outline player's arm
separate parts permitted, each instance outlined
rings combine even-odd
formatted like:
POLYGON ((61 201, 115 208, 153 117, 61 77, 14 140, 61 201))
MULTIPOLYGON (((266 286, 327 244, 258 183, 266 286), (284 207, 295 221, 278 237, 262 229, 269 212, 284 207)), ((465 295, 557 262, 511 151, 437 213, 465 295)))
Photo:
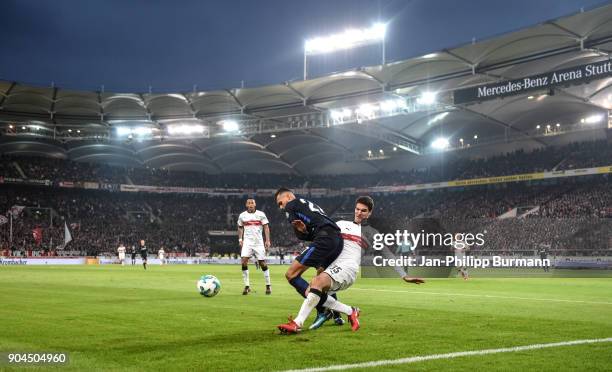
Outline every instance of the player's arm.
POLYGON ((240 247, 242 248, 243 242, 243 236, 244 228, 242 226, 238 226, 238 239, 240 247))
MULTIPOLYGON (((404 282, 413 284, 417 284, 417 285, 425 283, 426 282, 422 279, 417 277, 413 277, 409 276, 405 270, 400 266, 394 266, 395 270, 404 282)), ((385 245, 381 251, 381 253, 387 258, 396 258, 396 257, 385 245)))
POLYGON ((311 241, 312 237, 303 221, 298 217, 297 213, 301 205, 296 199, 286 204, 285 209, 286 214, 287 212, 287 217, 293 228, 294 232, 296 236, 299 240, 311 241))
MULTIPOLYGON (((423 279, 414 277, 410 277, 404 269, 400 266, 394 266, 394 269, 403 281, 414 284, 421 284, 426 282, 423 279)), ((395 254, 385 245, 383 245, 383 248, 379 251, 381 255, 385 258, 389 259, 393 259, 397 258, 395 254)), ((378 232, 376 229, 372 228, 368 231, 368 235, 371 236, 378 232)), ((371 238, 366 240, 371 241, 371 238)), ((372 243, 367 243, 370 244, 372 243)))
POLYGON ((238 237, 240 248, 242 248, 243 243, 244 229, 242 221, 240 217, 238 219, 237 225, 238 224, 237 230, 238 234, 238 237))
POLYGON ((306 241, 310 241, 314 240, 312 235, 307 229, 304 223, 300 220, 294 220, 292 223, 296 237, 300 240, 306 241))
POLYGON ((269 224, 265 224, 264 226, 265 248, 268 249, 271 247, 270 232, 269 224))
POLYGON ((266 249, 269 249, 271 246, 270 230, 269 225, 269 221, 266 216, 264 212, 260 212, 262 225, 263 225, 265 242, 264 243, 266 249))

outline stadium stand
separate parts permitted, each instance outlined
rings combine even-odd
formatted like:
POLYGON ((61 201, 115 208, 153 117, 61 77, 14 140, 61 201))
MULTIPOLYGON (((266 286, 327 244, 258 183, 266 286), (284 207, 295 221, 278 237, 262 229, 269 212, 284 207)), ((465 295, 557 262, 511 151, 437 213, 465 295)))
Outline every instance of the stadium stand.
MULTIPOLYGON (((234 238, 216 239, 212 245, 209 230, 234 231, 236 217, 243 210, 244 196, 214 197, 195 194, 175 194, 133 193, 16 185, 1 185, 0 210, 8 211, 14 204, 28 207, 13 222, 13 247, 8 246, 8 223, 0 227, 2 248, 14 254, 24 254, 28 251, 62 253, 57 247, 63 241, 64 221, 72 226, 74 241, 70 243, 70 250, 89 255, 112 254, 120 241, 130 246, 145 237, 152 247, 163 247, 169 252, 184 252, 188 254, 236 254, 234 238), (44 230, 41 245, 35 242, 31 231, 39 226, 44 230)), ((444 221, 471 221, 468 230, 487 228, 490 233, 489 250, 508 253, 532 253, 544 244, 553 252, 564 252, 568 255, 600 253, 609 255, 612 251, 605 231, 612 215, 611 178, 607 175, 593 175, 564 179, 455 188, 376 196, 376 213, 401 225, 416 217, 434 217, 444 221), (525 218, 495 219, 514 208, 538 209, 525 218), (598 231, 601 249, 589 250, 584 248, 595 245, 585 243, 585 231, 598 231), (519 246, 513 246, 518 240, 524 242, 519 246)), ((606 141, 571 145, 528 153, 520 151, 505 155, 459 163, 450 167, 456 177, 479 177, 500 175, 501 170, 509 169, 518 173, 552 169, 556 163, 572 168, 610 164, 612 157, 606 141)), ((29 177, 52 178, 54 182, 66 180, 76 181, 120 182, 127 177, 145 183, 171 178, 176 183, 206 181, 203 174, 184 172, 179 179, 163 172, 128 169, 52 159, 16 157, 7 162, 18 164, 29 177)), ((302 248, 270 197, 257 197, 258 208, 267 213, 271 223, 274 248, 293 252, 302 248)), ((420 173, 428 177, 419 178, 413 173, 380 176, 356 175, 349 177, 349 185, 358 181, 371 185, 441 179, 439 173, 431 169, 420 173)), ((353 195, 314 198, 331 215, 337 217, 351 215, 353 195)), ((225 175, 204 185, 253 185, 275 187, 280 184, 255 175, 225 175)), ((297 185, 305 183, 335 189, 345 186, 346 179, 339 176, 322 179, 298 179, 297 185)), ((14 175, 15 170, 5 166, 1 169, 7 176, 14 175)), ((279 178, 289 184, 298 178, 279 178)))
POLYGON ((0 168, 0 176, 20 178, 12 163, 16 163, 23 171, 26 178, 40 180, 82 182, 90 181, 102 183, 121 184, 130 183, 141 185, 254 189, 263 188, 274 188, 280 185, 296 188, 300 188, 304 186, 337 189, 356 186, 402 185, 453 180, 500 176, 514 174, 604 166, 612 165, 612 147, 607 140, 575 143, 562 146, 552 146, 528 152, 520 150, 487 158, 473 159, 454 159, 445 164, 409 171, 381 172, 374 174, 323 176, 276 175, 272 176, 253 173, 208 175, 200 172, 176 171, 151 168, 125 168, 97 163, 91 163, 36 157, 4 157, 3 168, 0 168))

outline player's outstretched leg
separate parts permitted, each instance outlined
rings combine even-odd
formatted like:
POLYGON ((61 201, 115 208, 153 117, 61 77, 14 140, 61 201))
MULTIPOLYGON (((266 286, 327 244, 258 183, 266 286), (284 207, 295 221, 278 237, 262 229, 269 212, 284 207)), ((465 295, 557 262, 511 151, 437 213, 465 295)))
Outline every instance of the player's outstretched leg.
MULTIPOLYGON (((342 317, 340 312, 333 310, 332 311, 334 322, 334 324, 340 326, 344 325, 345 322, 342 317)), ((337 300, 338 299, 336 293, 334 293, 330 294, 330 296, 337 300)))
POLYGON ((243 257, 241 258, 242 262, 242 274, 244 285, 243 295, 247 295, 250 291, 250 282, 249 278, 248 261, 249 257, 243 257))
POLYGON ((288 323, 282 324, 277 327, 283 333, 296 333, 300 332, 306 319, 307 319, 309 315, 314 309, 321 300, 327 297, 327 295, 318 289, 314 288, 310 288, 309 292, 304 300, 300 309, 298 315, 294 320, 290 319, 288 323))
MULTIPOLYGON (((311 330, 317 329, 321 327, 325 323, 329 320, 333 318, 334 320, 334 324, 339 325, 339 326, 344 325, 344 321, 341 316, 341 313, 337 311, 328 309, 324 305, 323 298, 316 307, 317 311, 317 316, 315 320, 309 328, 311 330)), ((336 293, 327 294, 337 300, 337 297, 336 293)))
POLYGON ((306 291, 309 285, 301 276, 302 273, 306 271, 308 267, 301 264, 299 261, 295 260, 292 263, 285 274, 285 276, 290 285, 292 285, 301 296, 305 298, 306 296, 306 291))
POLYGON ((265 290, 266 295, 270 295, 271 293, 271 286, 270 273, 269 268, 266 263, 265 260, 259 260, 259 266, 260 266, 264 276, 266 287, 266 292, 265 290))
POLYGON ((324 305, 327 308, 347 315, 350 324, 353 331, 357 331, 360 327, 359 319, 360 311, 359 309, 342 303, 331 296, 327 296, 324 305))

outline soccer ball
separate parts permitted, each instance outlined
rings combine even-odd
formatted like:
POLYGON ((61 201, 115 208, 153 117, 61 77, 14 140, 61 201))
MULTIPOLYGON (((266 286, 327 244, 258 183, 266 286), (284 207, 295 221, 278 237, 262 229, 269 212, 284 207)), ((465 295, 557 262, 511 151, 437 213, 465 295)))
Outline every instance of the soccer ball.
POLYGON ((218 294, 221 289, 221 284, 218 278, 212 275, 204 275, 197 281, 197 288, 199 292, 202 296, 209 297, 213 297, 218 294))

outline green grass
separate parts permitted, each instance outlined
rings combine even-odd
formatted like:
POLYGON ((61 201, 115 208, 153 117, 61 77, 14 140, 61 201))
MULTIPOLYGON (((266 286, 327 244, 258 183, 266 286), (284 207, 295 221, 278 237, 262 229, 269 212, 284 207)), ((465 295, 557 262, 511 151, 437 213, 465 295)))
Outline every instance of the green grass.
MULTIPOLYGON (((340 294, 341 301, 362 308, 362 329, 353 334, 348 326, 325 325, 322 329, 291 336, 280 336, 274 328, 290 314, 296 315, 302 300, 284 280, 284 267, 272 266, 273 295, 265 296, 262 273, 251 268, 252 295, 241 296, 242 284, 240 266, 202 265, 198 266, 152 266, 146 273, 141 267, 97 266, 0 266, 0 351, 64 351, 70 353, 71 362, 59 370, 258 370, 278 370, 363 362, 375 360, 583 339, 612 337, 612 280, 603 278, 535 278, 525 279, 493 278, 464 280, 456 279, 433 279, 421 286, 408 285, 397 279, 359 279, 354 287, 340 294), (204 273, 218 276, 223 284, 222 292, 215 298, 203 298, 195 290, 195 280, 204 273)), ((610 370, 612 363, 612 342, 482 356, 473 356, 380 368, 374 370, 460 371, 501 370, 610 370)))

